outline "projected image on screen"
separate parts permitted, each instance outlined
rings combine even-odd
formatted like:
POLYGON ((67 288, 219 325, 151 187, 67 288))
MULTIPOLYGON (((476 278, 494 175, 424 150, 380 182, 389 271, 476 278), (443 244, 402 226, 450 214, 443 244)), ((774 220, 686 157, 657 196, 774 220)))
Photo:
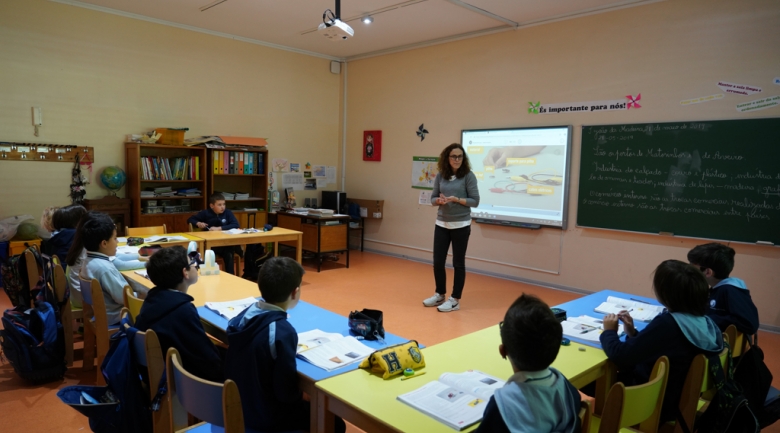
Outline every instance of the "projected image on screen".
POLYGON ((488 130, 462 130, 462 143, 469 157, 472 169, 478 180, 480 196, 480 206, 472 209, 472 217, 478 222, 526 227, 549 226, 565 228, 568 190, 568 179, 571 131, 569 126, 556 127, 500 129, 488 130))

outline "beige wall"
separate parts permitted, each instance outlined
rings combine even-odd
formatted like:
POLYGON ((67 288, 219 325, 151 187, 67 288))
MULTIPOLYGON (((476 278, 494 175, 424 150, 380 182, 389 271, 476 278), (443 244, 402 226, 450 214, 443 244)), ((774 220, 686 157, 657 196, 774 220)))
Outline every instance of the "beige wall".
MULTIPOLYGON (((418 190, 410 188, 411 156, 436 156, 445 145, 460 140, 460 129, 545 125, 574 125, 569 228, 563 232, 549 228, 538 231, 478 225, 473 226, 467 265, 469 269, 593 292, 605 288, 651 296, 651 272, 660 261, 671 258, 684 259, 688 249, 703 241, 579 228, 575 227, 581 125, 746 118, 735 111, 735 104, 746 99, 732 96, 719 101, 682 107, 679 100, 720 93, 715 84, 719 80, 758 85, 766 90, 759 96, 780 94, 771 80, 780 74, 780 6, 776 0, 673 0, 348 63, 347 193, 352 197, 385 199, 384 220, 368 222, 366 248, 430 261, 435 209, 417 204, 418 190), (618 99, 642 93, 642 109, 620 112, 533 115, 527 114, 528 101, 563 102, 618 99), (382 162, 364 162, 361 158, 362 130, 383 130, 382 162), (416 138, 415 129, 422 122, 431 133, 423 142, 416 138)), ((780 326, 777 268, 780 249, 736 244, 737 262, 733 275, 745 279, 765 325, 780 326)), ((780 117, 780 106, 751 114, 755 117, 780 117)), ((418 283, 421 297, 433 290, 433 277, 418 283)), ((469 297, 468 282, 464 296, 469 297)))
MULTIPOLYGON (((125 166, 123 144, 126 134, 144 132, 156 127, 190 127, 187 137, 218 134, 269 138, 269 157, 287 157, 294 161, 340 166, 340 76, 330 73, 328 60, 42 0, 3 0, 0 4, 0 141, 74 144, 95 147, 94 174, 109 165, 125 166), (32 135, 31 106, 42 107, 44 125, 38 138, 32 135)), ((29 213, 37 218, 44 206, 68 204, 71 163, 0 162, 0 217, 29 213)), ((107 193, 93 176, 86 198, 100 198, 107 193)))

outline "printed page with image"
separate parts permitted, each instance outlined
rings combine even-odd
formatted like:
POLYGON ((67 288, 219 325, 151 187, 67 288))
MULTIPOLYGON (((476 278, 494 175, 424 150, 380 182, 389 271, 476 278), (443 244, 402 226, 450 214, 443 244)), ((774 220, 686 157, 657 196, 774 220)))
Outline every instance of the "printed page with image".
MULTIPOLYGON (((335 338, 327 342, 321 339, 322 343, 314 347, 307 350, 300 351, 297 356, 302 359, 316 366, 329 371, 349 365, 355 362, 359 362, 374 352, 374 349, 360 342, 352 336, 342 336, 336 333, 342 338, 335 338)), ((299 349, 301 343, 299 338, 299 349)))
POLYGON ((476 370, 470 370, 462 373, 443 373, 437 381, 433 381, 411 392, 397 396, 399 400, 457 430, 462 430, 480 421, 488 402, 495 390, 504 386, 504 381, 476 370))
POLYGON ((663 312, 665 308, 663 306, 655 305, 641 301, 629 300, 617 297, 609 296, 608 299, 593 310, 603 314, 617 314, 623 311, 627 311, 633 319, 648 322, 663 312))

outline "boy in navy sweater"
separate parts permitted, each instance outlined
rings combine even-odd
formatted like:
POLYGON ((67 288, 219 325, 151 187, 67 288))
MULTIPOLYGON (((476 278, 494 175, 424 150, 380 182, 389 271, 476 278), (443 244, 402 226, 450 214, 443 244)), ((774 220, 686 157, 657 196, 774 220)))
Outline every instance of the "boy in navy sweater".
MULTIPOLYGON (((239 228, 239 224, 232 211, 226 208, 225 198, 222 194, 216 193, 209 196, 209 209, 204 210, 190 217, 187 221, 195 227, 205 230, 212 231, 231 230, 229 229, 239 228)), ((226 273, 234 274, 234 260, 233 255, 238 248, 239 252, 241 247, 229 246, 211 248, 215 254, 223 259, 226 273)))
MULTIPOLYGON (((225 365, 226 378, 234 380, 239 388, 246 428, 269 432, 300 430, 308 431, 310 424, 310 406, 297 386, 298 378, 296 363, 296 354, 298 339, 296 331, 287 320, 287 310, 296 307, 300 298, 303 269, 298 262, 286 257, 274 257, 265 262, 259 272, 258 283, 263 300, 252 305, 229 322, 227 330, 229 347, 226 354, 225 365)), ((344 421, 336 417, 336 431, 343 433, 345 429, 344 421)))
POLYGON ((476 432, 497 432, 536 431, 570 433, 580 431, 580 421, 578 415, 580 404, 580 394, 559 371, 549 366, 557 356, 562 338, 562 327, 549 307, 538 298, 532 295, 523 294, 512 304, 500 325, 502 343, 499 347, 499 352, 504 359, 509 358, 514 373, 508 380, 505 386, 495 391, 485 410, 483 420, 476 432))
POLYGON ((748 335, 754 334, 758 331, 759 321, 757 309, 743 280, 729 277, 734 265, 735 250, 729 247, 718 243, 710 243, 696 246, 687 254, 688 262, 700 269, 705 276, 710 287, 709 296, 709 307, 706 314, 717 324, 722 332, 731 324, 734 324, 738 331, 748 335))
POLYGON ((618 380, 628 386, 648 383, 653 366, 659 357, 668 356, 670 368, 660 419, 662 423, 674 419, 685 379, 692 360, 699 352, 708 355, 720 354, 724 347, 722 334, 715 323, 706 315, 708 287, 703 274, 695 267, 677 260, 666 260, 655 269, 653 287, 657 300, 667 308, 667 312, 658 315, 640 333, 635 329, 630 313, 608 314, 603 319, 604 332, 600 336, 600 341, 606 354, 618 367, 618 380), (621 342, 617 333, 619 320, 624 323, 627 337, 625 342, 621 342))
POLYGON ((196 308, 192 303, 193 299, 187 292, 188 288, 198 281, 197 262, 191 262, 185 249, 179 245, 159 250, 151 256, 146 267, 149 278, 155 285, 148 293, 135 322, 136 328, 141 331, 153 330, 157 333, 163 353, 167 353, 169 347, 174 347, 180 352, 184 366, 188 371, 203 379, 219 382, 224 381, 220 354, 205 332, 196 308))

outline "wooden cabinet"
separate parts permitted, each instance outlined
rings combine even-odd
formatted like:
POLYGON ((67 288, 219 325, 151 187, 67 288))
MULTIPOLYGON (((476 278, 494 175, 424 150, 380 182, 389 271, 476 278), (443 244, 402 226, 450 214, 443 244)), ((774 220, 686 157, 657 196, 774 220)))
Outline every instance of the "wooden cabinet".
POLYGON ((125 236, 127 227, 133 227, 131 215, 132 199, 119 198, 115 196, 107 196, 101 199, 87 199, 83 201, 84 207, 90 211, 98 211, 108 214, 116 224, 118 236, 125 236))
POLYGON ((207 149, 207 161, 208 195, 217 192, 234 194, 239 193, 248 194, 248 198, 237 199, 226 194, 226 205, 235 215, 241 227, 250 227, 261 228, 267 223, 268 195, 268 155, 265 147, 247 147, 232 147, 224 149, 207 149))
MULTIPOLYGON (((318 264, 318 273, 320 270, 323 253, 346 252, 346 267, 349 268, 348 227, 349 216, 337 217, 316 217, 289 213, 277 212, 277 225, 282 228, 303 232, 301 249, 315 253, 318 264)), ((297 247, 294 242, 280 242, 285 245, 297 247)))
POLYGON ((207 179, 206 175, 207 159, 206 148, 199 147, 176 146, 153 144, 125 143, 127 183, 126 188, 128 196, 132 201, 131 208, 132 225, 138 227, 166 225, 168 232, 188 232, 187 219, 199 211, 207 208, 207 179), (172 196, 168 197, 156 196, 141 197, 141 191, 152 190, 162 187, 169 187, 173 190, 195 189, 202 192, 196 196, 172 196), (167 200, 167 206, 162 202, 167 200), (149 205, 155 202, 155 206, 149 205))

